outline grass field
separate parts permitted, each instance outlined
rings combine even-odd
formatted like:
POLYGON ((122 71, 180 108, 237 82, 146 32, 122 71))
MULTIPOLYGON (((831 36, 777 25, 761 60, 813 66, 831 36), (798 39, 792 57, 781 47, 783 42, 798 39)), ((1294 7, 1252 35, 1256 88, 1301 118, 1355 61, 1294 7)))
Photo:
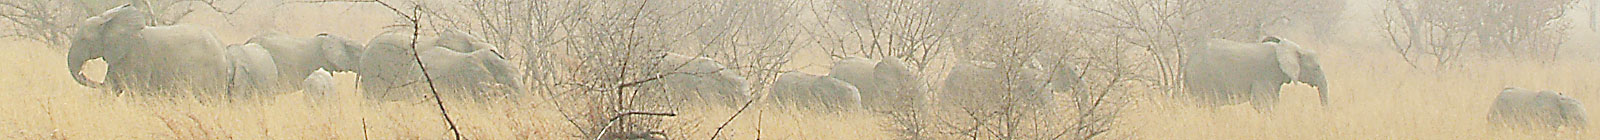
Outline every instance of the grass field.
MULTIPOLYGON (((1315 89, 1302 85, 1285 85, 1280 105, 1273 112, 1258 112, 1243 104, 1212 109, 1192 107, 1161 96, 1137 96, 1109 138, 1144 139, 1600 139, 1600 134, 1593 130, 1565 130, 1554 132, 1530 132, 1490 130, 1485 118, 1491 103, 1500 89, 1510 86, 1563 92, 1584 102, 1592 114, 1600 111, 1600 62, 1596 62, 1600 39, 1586 28, 1576 28, 1561 59, 1553 62, 1532 62, 1513 60, 1474 59, 1453 70, 1413 69, 1383 46, 1364 24, 1351 24, 1347 34, 1341 34, 1333 41, 1299 41, 1302 45, 1317 49, 1330 83, 1331 107, 1317 105, 1315 89)), ((452 136, 432 101, 376 103, 363 100, 355 88, 355 75, 351 73, 334 74, 340 86, 337 103, 319 106, 308 105, 300 93, 288 93, 265 99, 262 103, 204 104, 192 99, 178 99, 112 96, 74 83, 65 67, 65 52, 46 48, 40 42, 0 39, 0 139, 444 139, 452 136)), ((585 139, 550 101, 536 97, 519 103, 452 100, 444 101, 464 137, 475 139, 585 139)), ((724 132, 734 139, 889 139, 893 136, 885 127, 889 118, 866 113, 823 114, 758 106, 735 119, 724 132)), ((680 127, 667 130, 675 138, 706 139, 738 109, 718 107, 688 110, 665 120, 680 127)), ((378 33, 379 24, 324 26, 280 24, 287 33, 304 34, 336 30, 362 42, 378 33)), ((335 20, 329 22, 383 23, 387 17, 325 15, 303 12, 290 15, 317 15, 304 18, 335 20)), ((221 31, 218 35, 226 41, 239 42, 255 32, 221 31)), ((105 69, 103 64, 90 64, 87 74, 98 79, 105 69)), ((373 8, 340 8, 322 12, 361 11, 384 14, 373 8)), ((1306 38, 1302 36, 1285 35, 1289 38, 1306 38)), ((1372 21, 1346 21, 1360 23, 1372 21)))

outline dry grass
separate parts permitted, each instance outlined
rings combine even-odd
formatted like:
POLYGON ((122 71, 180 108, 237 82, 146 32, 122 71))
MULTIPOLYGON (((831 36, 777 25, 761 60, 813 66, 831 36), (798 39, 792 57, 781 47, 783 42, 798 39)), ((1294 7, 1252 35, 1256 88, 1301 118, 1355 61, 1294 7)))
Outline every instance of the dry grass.
MULTIPOLYGON (((341 86, 336 104, 319 106, 308 105, 300 93, 285 93, 260 103, 245 103, 209 105, 190 99, 151 99, 143 97, 115 97, 75 84, 65 70, 63 54, 49 52, 33 43, 7 40, 0 44, 0 61, 6 61, 0 70, 0 98, 0 123, 0 139, 436 139, 452 137, 431 101, 393 102, 377 104, 360 99, 353 86, 341 86)), ((527 103, 494 102, 488 103, 467 103, 463 100, 445 100, 465 137, 476 139, 578 139, 576 130, 549 104, 535 99, 527 103)), ((865 113, 821 114, 790 110, 758 108, 751 110, 730 125, 726 136, 736 139, 772 138, 791 139, 834 139, 881 138, 887 135, 877 129, 880 119, 865 113)), ((705 138, 736 109, 714 108, 694 110, 668 120, 680 128, 668 128, 667 134, 684 138, 705 138)), ((355 85, 354 74, 342 73, 335 76, 340 85, 355 85)), ((89 72, 92 77, 98 77, 95 72, 89 72)))
MULTIPOLYGON (((1592 131, 1530 132, 1490 130, 1486 118, 1489 107, 1501 88, 1510 86, 1558 91, 1587 102, 1586 106, 1595 107, 1600 101, 1600 72, 1600 64, 1580 58, 1573 58, 1547 63, 1512 60, 1477 60, 1457 69, 1438 71, 1427 69, 1413 69, 1390 52, 1376 51, 1382 49, 1363 47, 1371 44, 1355 43, 1341 44, 1307 43, 1321 49, 1322 61, 1330 80, 1332 106, 1325 108, 1317 104, 1316 89, 1302 85, 1285 85, 1279 108, 1276 112, 1258 113, 1246 105, 1239 105, 1213 109, 1190 107, 1179 104, 1170 104, 1164 99, 1151 99, 1131 111, 1124 120, 1137 132, 1135 137, 1151 139, 1183 139, 1194 138, 1217 139, 1589 139, 1600 138, 1600 134, 1592 131)), ((1593 52, 1586 48, 1579 48, 1567 53, 1593 52)))
MULTIPOLYGON (((1332 107, 1317 106, 1314 89, 1301 85, 1286 85, 1281 103, 1276 112, 1258 113, 1245 104, 1212 109, 1191 107, 1160 97, 1144 96, 1123 116, 1118 138, 1148 139, 1600 139, 1595 130, 1532 133, 1489 130, 1485 119, 1488 108, 1499 89, 1509 86, 1560 91, 1586 102, 1592 114, 1600 111, 1600 65, 1590 53, 1597 53, 1594 48, 1572 48, 1566 58, 1556 62, 1534 63, 1511 60, 1480 60, 1467 63, 1460 69, 1438 71, 1413 69, 1376 43, 1365 43, 1379 40, 1365 34, 1345 34, 1347 41, 1326 43, 1301 40, 1301 44, 1318 49, 1330 80, 1332 107)), ((452 137, 432 103, 428 101, 376 103, 362 100, 355 90, 355 75, 348 73, 335 74, 340 88, 337 103, 323 106, 308 106, 299 93, 288 93, 265 99, 262 103, 208 105, 192 100, 110 96, 74 83, 66 71, 64 53, 46 49, 36 42, 2 40, 0 46, 0 113, 0 139, 441 139, 452 137)), ((737 118, 726 133, 732 139, 886 139, 892 134, 882 126, 889 121, 886 117, 864 113, 829 114, 758 107, 737 118)), ((472 139, 580 139, 577 132, 551 104, 535 97, 520 103, 502 102, 479 103, 457 100, 445 101, 463 134, 472 139)), ((704 109, 694 109, 666 120, 676 128, 663 128, 675 138, 705 139, 737 109, 711 107, 704 109)), ((382 23, 332 26, 312 26, 284 22, 286 32, 303 34, 342 29, 352 38, 363 41, 376 33, 382 23)), ((1595 36, 1585 30, 1567 46, 1588 47, 1598 43, 1595 36)), ((224 40, 237 42, 254 33, 219 33, 224 40)), ((355 18, 332 16, 318 16, 313 18, 382 21, 383 17, 355 18)), ((103 72, 103 64, 90 64, 88 72, 92 78, 103 72)), ((374 11, 366 8, 328 10, 331 11, 374 11)))
MULTIPOLYGON (((1589 103, 1590 109, 1600 109, 1600 82, 1600 64, 1575 60, 1543 64, 1493 60, 1470 64, 1462 69, 1439 72, 1412 69, 1379 53, 1339 50, 1323 51, 1324 64, 1331 78, 1333 107, 1324 108, 1315 104, 1314 89, 1298 85, 1285 86, 1283 105, 1276 112, 1258 113, 1246 106, 1232 106, 1213 109, 1189 107, 1152 97, 1138 104, 1123 117, 1129 138, 1142 139, 1532 139, 1569 139, 1600 138, 1600 133, 1528 133, 1488 130, 1484 118, 1491 100, 1501 87, 1512 86, 1562 91, 1589 103)), ((352 86, 341 86, 338 104, 324 106, 307 106, 299 93, 286 93, 258 104, 204 105, 192 100, 108 96, 73 83, 65 71, 62 54, 43 49, 30 42, 6 41, 0 48, 0 76, 0 112, 0 139, 204 139, 227 138, 254 139, 430 139, 451 137, 437 112, 429 102, 396 102, 371 105, 358 96, 352 86)), ((781 109, 758 108, 735 121, 727 135, 735 139, 877 139, 889 138, 888 132, 881 127, 886 118, 864 113, 825 114, 781 109)), ((525 103, 465 103, 459 100, 446 100, 466 137, 481 139, 521 139, 574 138, 577 133, 550 104, 535 100, 525 103)), ((668 120, 682 128, 667 128, 673 137, 706 138, 735 109, 714 107, 686 112, 668 120)), ((336 75, 341 85, 355 85, 354 74, 336 75)))

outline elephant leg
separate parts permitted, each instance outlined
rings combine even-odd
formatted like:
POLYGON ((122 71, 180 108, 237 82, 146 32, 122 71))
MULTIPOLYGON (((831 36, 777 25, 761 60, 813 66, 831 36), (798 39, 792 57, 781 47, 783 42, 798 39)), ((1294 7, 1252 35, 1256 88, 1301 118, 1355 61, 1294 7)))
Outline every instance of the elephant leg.
POLYGON ((1248 93, 1251 98, 1251 103, 1254 108, 1258 111, 1263 112, 1271 112, 1278 101, 1278 97, 1279 95, 1278 91, 1282 84, 1278 84, 1269 82, 1258 82, 1260 83, 1251 84, 1248 93))

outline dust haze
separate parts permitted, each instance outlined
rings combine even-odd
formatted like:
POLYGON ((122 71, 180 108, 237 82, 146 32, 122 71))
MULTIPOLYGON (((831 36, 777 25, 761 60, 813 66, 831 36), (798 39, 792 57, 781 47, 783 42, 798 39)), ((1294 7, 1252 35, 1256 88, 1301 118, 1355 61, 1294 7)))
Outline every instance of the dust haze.
POLYGON ((1600 139, 1584 114, 1600 107, 1600 26, 1596 20, 1600 0, 1002 0, 990 1, 922 0, 687 0, 681 1, 485 0, 0 0, 0 100, 0 139, 975 139, 1600 139), (1529 108, 1573 101, 1587 103, 1555 110, 1518 110, 1509 112, 1535 114, 1511 120, 1517 127, 1506 127, 1491 108, 1507 107, 1501 93, 1521 90, 1553 92, 1563 99, 1517 101, 1529 108), (322 45, 319 51, 290 52, 273 49, 262 38, 270 33, 300 39, 338 36, 356 47, 337 51, 322 45), (276 66, 262 93, 243 98, 234 90, 256 66, 276 66), (215 53, 193 50, 153 50, 163 37, 213 38, 219 44, 192 46, 220 50, 215 53), (302 85, 301 64, 332 72, 331 89, 321 90, 302 85), (264 44, 273 59, 254 59, 274 63, 246 63, 242 57, 219 51, 264 44), (168 83, 160 77, 229 79, 221 84, 191 83, 141 90, 144 83, 168 83), (210 65, 194 55, 229 59, 217 65, 234 67, 217 76, 184 73, 210 65), (187 26, 210 34, 161 34, 142 31, 187 26), (226 87, 221 91, 187 90, 191 87, 226 87), (119 57, 106 52, 154 54, 119 57), (116 32, 133 25, 140 27, 127 34, 116 32))

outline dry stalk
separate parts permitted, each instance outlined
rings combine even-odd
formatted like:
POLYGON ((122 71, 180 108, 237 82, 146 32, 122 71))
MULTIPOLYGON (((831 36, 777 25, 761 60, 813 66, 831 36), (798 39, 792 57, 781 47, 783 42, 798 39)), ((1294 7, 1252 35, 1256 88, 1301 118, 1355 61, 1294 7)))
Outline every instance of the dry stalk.
POLYGON ((665 112, 660 112, 638 111, 623 111, 625 112, 620 112, 608 119, 607 124, 603 126, 594 140, 600 140, 605 137, 607 132, 611 126, 615 124, 619 120, 624 117, 635 115, 656 116, 667 116, 669 117, 678 115, 677 113, 665 112))
POLYGON ((741 107, 741 108, 732 115, 718 127, 710 138, 711 140, 715 140, 726 127, 743 112, 750 107, 751 104, 756 101, 755 99, 751 99, 744 103, 741 107))

